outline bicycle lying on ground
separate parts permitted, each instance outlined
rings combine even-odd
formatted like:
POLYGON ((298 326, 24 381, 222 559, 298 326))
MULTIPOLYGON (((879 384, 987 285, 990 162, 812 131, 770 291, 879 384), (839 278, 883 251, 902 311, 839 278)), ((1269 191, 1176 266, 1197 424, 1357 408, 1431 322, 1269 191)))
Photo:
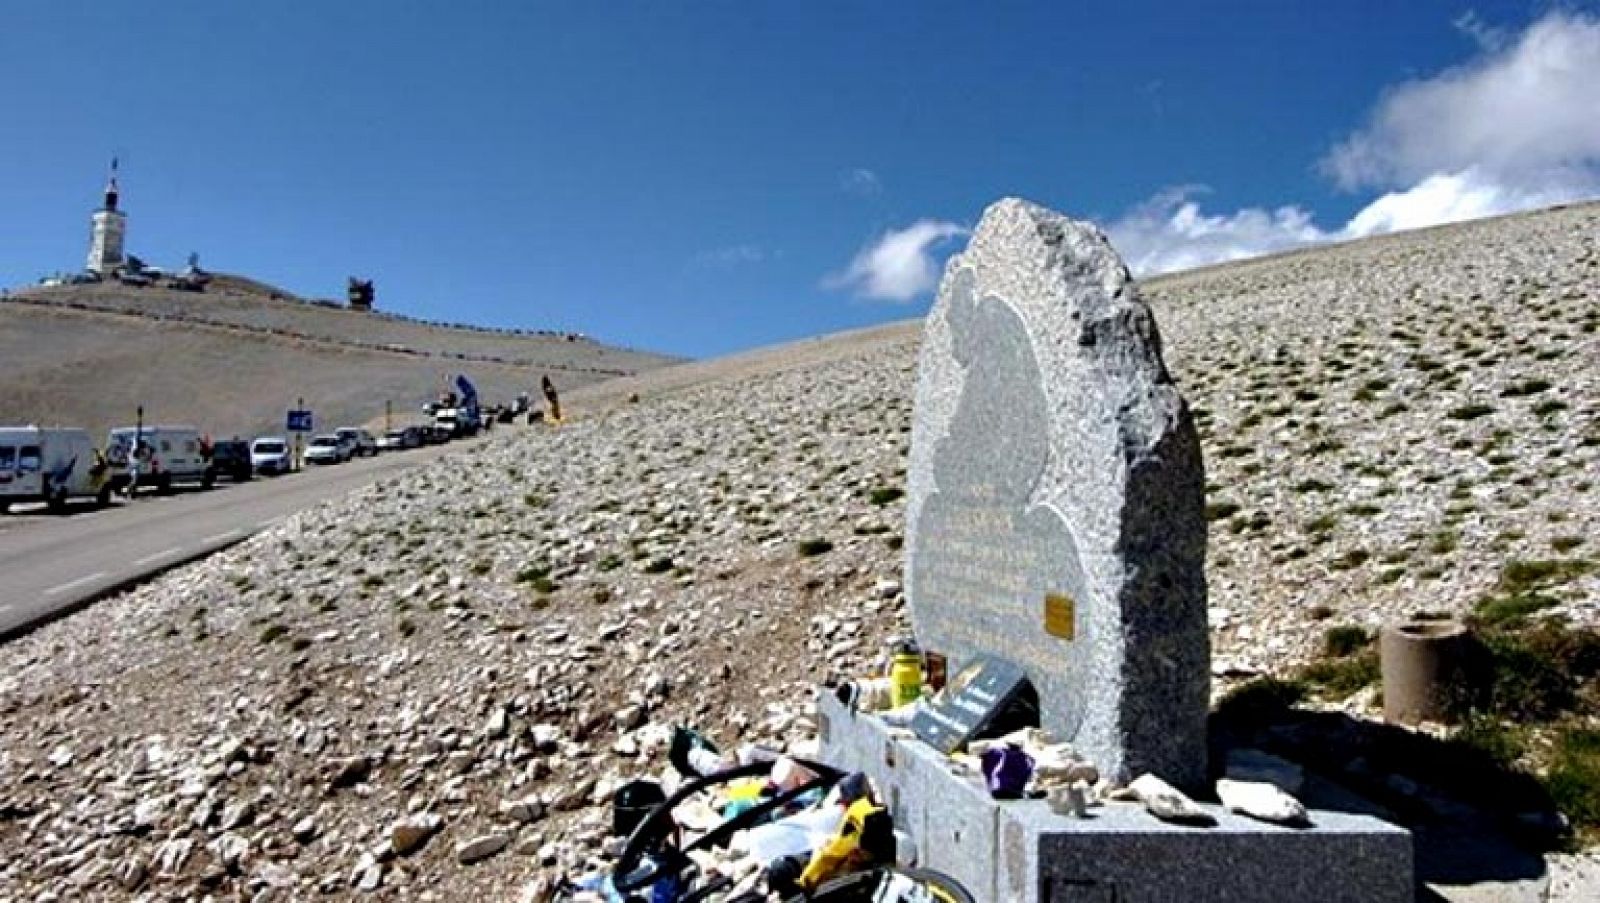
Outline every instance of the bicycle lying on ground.
MULTIPOLYGON (((671 813, 687 799, 719 784, 763 776, 771 772, 771 763, 758 762, 687 781, 675 793, 655 805, 636 823, 608 878, 610 898, 645 903, 759 903, 770 898, 766 892, 736 889, 734 879, 722 874, 703 874, 691 855, 699 851, 725 847, 737 832, 758 826, 814 790, 825 793, 846 776, 843 772, 821 763, 796 760, 815 776, 756 804, 683 846, 671 813)), ((976 903, 975 899, 956 879, 934 870, 902 867, 886 863, 877 863, 823 882, 812 890, 782 897, 788 903, 976 903)), ((886 857, 892 863, 892 848, 886 857)))

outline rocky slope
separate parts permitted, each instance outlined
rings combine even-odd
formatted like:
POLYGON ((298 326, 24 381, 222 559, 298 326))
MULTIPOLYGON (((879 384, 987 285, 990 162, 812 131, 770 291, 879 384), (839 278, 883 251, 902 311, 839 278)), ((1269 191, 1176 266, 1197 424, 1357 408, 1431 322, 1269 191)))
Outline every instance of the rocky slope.
MULTIPOLYGON (((667 725, 700 724, 719 742, 795 743, 809 737, 808 687, 832 675, 859 673, 906 624, 900 582, 901 502, 917 336, 909 323, 605 384, 572 399, 578 417, 559 431, 521 431, 304 513, 240 546, 0 648, 0 887, 17 899, 299 899, 324 894, 382 899, 512 899, 531 882, 592 860, 604 845, 607 791, 619 780, 661 767, 667 725)), ((1312 653, 1330 623, 1367 625, 1422 609, 1461 613, 1491 589, 1507 561, 1596 557, 1600 456, 1600 205, 1410 234, 1181 275, 1148 284, 1172 366, 1203 424, 1213 522, 1209 566, 1218 690, 1240 675, 1283 670, 1312 653)), ((1600 584, 1592 573, 1557 589, 1558 612, 1593 628, 1600 620, 1600 584)))

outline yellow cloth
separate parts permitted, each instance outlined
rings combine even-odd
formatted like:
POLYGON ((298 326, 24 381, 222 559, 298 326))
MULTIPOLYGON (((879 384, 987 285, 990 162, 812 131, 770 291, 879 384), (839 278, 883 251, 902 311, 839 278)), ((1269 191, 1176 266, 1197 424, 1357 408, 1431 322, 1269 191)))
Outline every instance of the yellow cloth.
POLYGON ((814 852, 798 883, 807 892, 813 891, 825 881, 863 868, 871 864, 869 854, 861 848, 860 842, 866 817, 883 809, 865 796, 851 804, 846 810, 845 816, 836 834, 814 852))

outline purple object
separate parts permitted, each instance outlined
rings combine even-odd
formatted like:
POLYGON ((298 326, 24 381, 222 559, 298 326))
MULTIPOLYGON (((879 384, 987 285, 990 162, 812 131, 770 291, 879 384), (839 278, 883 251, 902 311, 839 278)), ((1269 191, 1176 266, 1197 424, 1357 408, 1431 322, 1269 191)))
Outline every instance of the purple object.
POLYGON ((991 747, 982 754, 981 769, 992 799, 1019 799, 1033 771, 1033 760, 1018 746, 1008 744, 1002 747, 991 747))

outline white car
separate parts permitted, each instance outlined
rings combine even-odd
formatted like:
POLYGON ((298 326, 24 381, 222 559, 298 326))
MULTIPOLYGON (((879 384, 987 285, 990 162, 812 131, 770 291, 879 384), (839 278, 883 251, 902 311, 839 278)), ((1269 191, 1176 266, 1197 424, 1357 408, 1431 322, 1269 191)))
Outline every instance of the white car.
POLYGON ((346 462, 353 456, 348 441, 335 434, 324 434, 313 437, 304 453, 306 463, 327 464, 334 464, 346 462))
POLYGON ((252 442, 250 450, 251 466, 256 473, 271 475, 288 473, 292 467, 291 452, 287 440, 281 437, 259 437, 252 442))

